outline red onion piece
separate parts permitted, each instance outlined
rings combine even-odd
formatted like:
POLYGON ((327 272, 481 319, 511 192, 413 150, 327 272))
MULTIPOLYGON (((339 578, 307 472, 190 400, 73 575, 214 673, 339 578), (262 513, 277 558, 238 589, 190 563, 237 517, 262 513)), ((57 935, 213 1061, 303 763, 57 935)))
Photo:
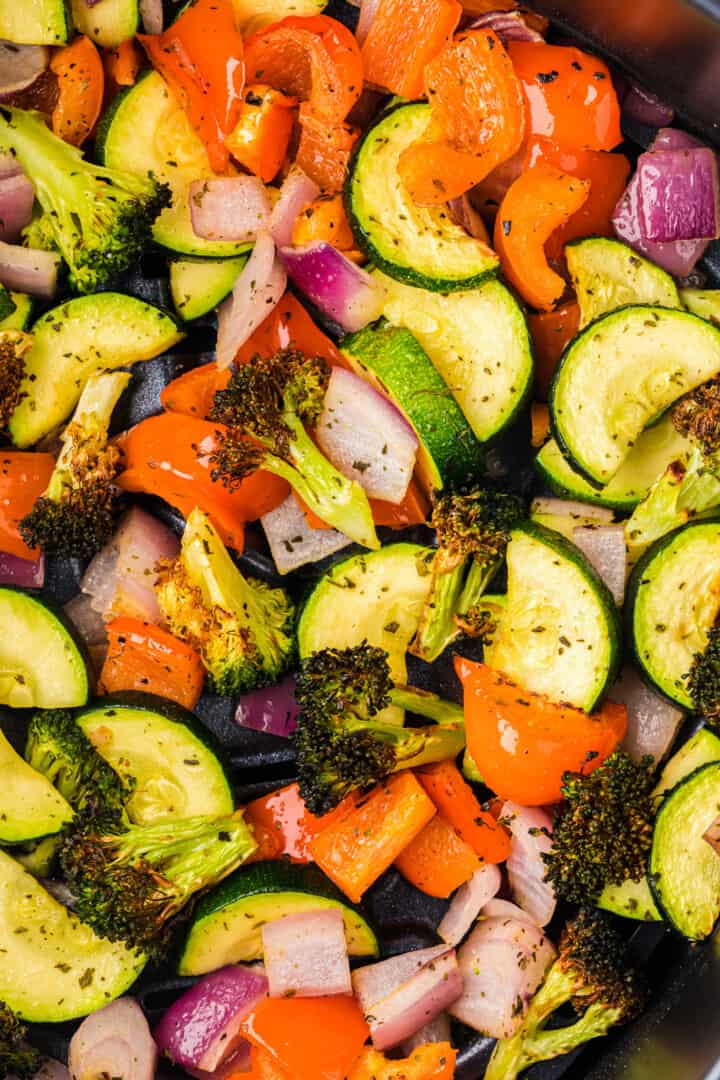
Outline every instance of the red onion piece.
POLYGON ((75 1080, 93 1080, 98 1076, 121 1077, 125 1080, 153 1080, 157 1061, 157 1048, 150 1032, 148 1024, 139 1005, 132 997, 122 997, 87 1017, 73 1035, 69 1045, 68 1067, 75 1080))
POLYGON ((363 487, 369 497, 400 504, 405 496, 413 473, 418 446, 416 435, 396 408, 364 379, 340 367, 333 367, 322 412, 316 428, 316 435, 319 446, 337 469, 363 487))
POLYGON ((277 246, 282 247, 290 245, 293 226, 300 212, 320 194, 320 188, 297 165, 293 165, 284 181, 280 190, 280 194, 272 210, 270 221, 270 232, 277 246))
POLYGON ((501 813, 511 832, 511 849, 506 863, 512 895, 525 913, 540 927, 550 922, 556 908, 556 898, 553 886, 545 881, 546 866, 542 856, 552 850, 552 819, 544 810, 537 808, 525 808, 509 801, 504 803, 501 813))
POLYGON ((0 178, 0 240, 10 243, 19 240, 22 230, 30 223, 35 196, 34 187, 23 173, 17 174, 0 178))
POLYGON ((448 202, 447 209, 451 219, 471 236, 487 243, 489 239, 487 229, 479 212, 473 206, 467 193, 448 202))
POLYGON ((260 518, 277 570, 281 574, 286 574, 306 564, 317 562, 349 545, 352 541, 345 534, 333 529, 314 529, 309 527, 305 516, 292 492, 280 505, 260 518))
POLYGON ((631 81, 622 100, 622 112, 624 116, 638 123, 651 127, 661 128, 671 123, 674 118, 674 109, 660 100, 656 95, 631 81))
POLYGON ((474 19, 468 24, 467 29, 485 28, 494 31, 504 45, 509 41, 544 42, 543 36, 527 25, 520 11, 511 11, 499 10, 488 12, 474 19))
POLYGON ((577 501, 544 496, 535 498, 532 503, 531 510, 532 515, 545 515, 595 520, 600 524, 611 524, 613 520, 613 514, 612 510, 577 501))
POLYGON ((8 151, 0 151, 0 179, 21 174, 24 172, 21 166, 14 155, 8 151))
POLYGON ((445 1042, 451 1042, 451 1028, 449 1016, 446 1012, 441 1012, 432 1020, 425 1024, 401 1044, 400 1048, 402 1056, 409 1057, 416 1048, 430 1043, 445 1042))
POLYGON ((209 179, 193 181, 189 188, 189 202, 192 225, 195 235, 205 239, 225 241, 246 242, 254 240, 260 230, 267 230, 270 222, 270 202, 264 184, 256 176, 240 175, 234 177, 209 179))
POLYGON ((523 909, 513 902, 495 897, 486 904, 481 913, 481 917, 489 919, 493 918, 506 919, 511 919, 515 921, 526 922, 533 926, 537 925, 523 909))
POLYGON ((663 760, 673 743, 685 714, 646 685, 633 667, 626 666, 610 693, 611 700, 626 705, 628 725, 622 747, 636 762, 646 755, 652 756, 656 764, 663 760))
POLYGON ((379 0, 360 0, 359 6, 360 12, 355 34, 359 44, 363 44, 366 38, 375 15, 379 4, 379 0))
POLYGON ((690 149, 704 146, 700 140, 680 129, 668 127, 661 127, 657 132, 653 140, 648 149, 649 152, 690 149))
POLYGON ((373 1045, 380 1050, 395 1046, 412 1035, 456 1000, 462 991, 462 982, 454 949, 443 945, 406 953, 375 964, 356 969, 352 976, 352 984, 370 1027, 373 1045))
POLYGON ((48 65, 49 53, 47 47, 40 45, 22 45, 0 40, 0 100, 28 88, 40 77, 48 65))
POLYGON ((602 525, 598 526, 584 526, 573 529, 572 538, 610 590, 617 605, 621 606, 623 602, 627 573, 627 552, 624 527, 620 525, 602 525))
POLYGON ((251 255, 236 281, 231 294, 218 308, 218 329, 216 349, 217 365, 222 369, 230 367, 238 350, 272 311, 284 294, 287 282, 287 277, 284 268, 276 257, 275 244, 268 232, 262 230, 258 235, 251 255))
POLYGON ((381 315, 385 292, 379 282, 328 243, 321 241, 301 247, 282 247, 280 254, 289 276, 299 290, 307 296, 319 310, 339 324, 346 332, 356 332, 381 315))
POLYGON ((483 864, 470 879, 457 890, 446 913, 437 928, 438 936, 449 945, 457 945, 466 935, 483 908, 498 892, 502 883, 502 876, 498 867, 493 864, 483 864))
POLYGON ((222 1063, 245 1045, 240 1029, 244 1019, 267 993, 268 981, 260 968, 240 965, 230 965, 206 975, 174 1002, 164 1014, 153 1033, 159 1050, 183 1068, 214 1073, 222 1063))
POLYGON ((352 989, 343 915, 340 910, 328 908, 295 913, 275 920, 264 925, 261 930, 270 997, 300 996, 305 997, 318 997, 352 993, 352 989))
POLYGON ((150 34, 160 34, 163 29, 163 25, 164 21, 162 0, 139 0, 139 11, 145 33, 150 34))
POLYGON ((42 554, 35 560, 29 560, 4 552, 0 552, 0 586, 10 585, 22 588, 42 588, 45 580, 45 560, 42 554))
POLYGON ((489 918, 479 923, 457 954, 459 967, 464 980, 463 993, 449 1009, 451 1015, 481 1033, 497 1038, 510 1037, 517 1031, 529 1002, 555 956, 554 947, 541 930, 526 921, 507 918, 489 918))
POLYGON ((717 160, 714 152, 705 146, 689 149, 656 151, 639 155, 635 177, 639 188, 638 199, 641 234, 652 242, 672 242, 680 240, 714 239, 719 233, 718 178, 717 160))
POLYGON ((162 559, 174 559, 179 551, 179 542, 174 533, 151 515, 134 506, 121 520, 119 527, 111 541, 92 559, 81 581, 81 591, 91 597, 91 607, 106 620, 122 615, 136 617, 158 624, 161 618, 154 587, 157 580, 156 565, 162 559))
POLYGON ((61 264, 61 257, 54 253, 10 244, 0 241, 0 283, 13 290, 48 299, 52 298, 56 290, 58 270, 61 264))
POLYGON ((274 686, 249 692, 240 698, 235 714, 235 720, 238 725, 251 730, 263 732, 281 737, 289 737, 294 732, 299 708, 294 696, 295 680, 290 674, 280 683, 274 686))

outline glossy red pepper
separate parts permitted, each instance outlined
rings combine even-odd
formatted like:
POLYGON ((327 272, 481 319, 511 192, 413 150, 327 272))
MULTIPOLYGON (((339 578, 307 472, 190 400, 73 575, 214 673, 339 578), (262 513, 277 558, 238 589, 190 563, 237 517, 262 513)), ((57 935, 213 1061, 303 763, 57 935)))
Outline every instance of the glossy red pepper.
POLYGON ((55 460, 52 454, 6 450, 0 454, 0 550, 24 559, 35 559, 39 553, 37 549, 31 549, 22 539, 19 529, 19 521, 31 511, 36 501, 46 490, 55 465, 55 460))

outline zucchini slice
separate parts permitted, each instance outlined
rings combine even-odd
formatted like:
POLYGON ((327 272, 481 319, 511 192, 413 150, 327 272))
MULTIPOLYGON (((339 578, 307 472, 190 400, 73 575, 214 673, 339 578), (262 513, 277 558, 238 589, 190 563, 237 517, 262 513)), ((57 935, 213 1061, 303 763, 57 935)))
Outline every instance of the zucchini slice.
POLYGON ((122 776, 134 779, 134 790, 127 807, 130 819, 137 824, 147 824, 199 815, 220 816, 234 812, 234 802, 230 780, 218 755, 220 751, 209 733, 197 723, 194 716, 177 704, 149 694, 126 693, 98 700, 78 714, 76 722, 112 768, 122 776))
POLYGON ((565 250, 568 268, 581 312, 580 327, 584 326, 606 313, 631 304, 648 304, 680 309, 683 305, 672 276, 639 255, 630 247, 616 240, 602 237, 594 237, 568 244, 565 250))
POLYGON ((626 606, 635 654, 641 669, 658 690, 681 707, 691 709, 692 703, 684 677, 689 672, 695 654, 703 651, 720 608, 720 518, 713 518, 690 523, 661 538, 648 550, 635 567, 629 581, 626 606))
POLYGON ((192 227, 188 202, 189 185, 194 180, 214 177, 204 145, 192 127, 183 108, 170 92, 165 82, 157 72, 151 71, 114 100, 100 125, 96 149, 102 163, 107 166, 139 175, 152 174, 169 185, 173 193, 173 204, 160 214, 153 227, 154 240, 162 247, 181 254, 215 257, 237 256, 253 245, 226 241, 211 241, 196 236, 192 227))
MULTIPOLYGON (((297 626, 298 648, 301 658, 328 647, 343 648, 359 645, 364 640, 387 651, 391 675, 396 685, 407 682, 406 651, 417 630, 429 589, 433 549, 409 543, 387 545, 377 551, 359 554, 338 562, 317 581, 305 602, 297 626)), ((383 719, 400 720, 402 715, 399 709, 391 707, 382 712, 383 719)))
POLYGON ((23 0, 19 4, 7 1, 0 4, 0 38, 17 44, 61 45, 66 43, 71 35, 71 21, 69 15, 69 9, 64 0, 23 0))
POLYGON ((682 302, 689 311, 711 322, 716 326, 720 326, 720 289, 714 290, 682 289, 680 295, 682 302))
POLYGON ((702 836, 717 818, 720 787, 720 762, 714 762, 698 768, 673 788, 661 804, 655 821, 648 873, 651 888, 659 908, 673 927, 690 940, 701 940, 709 936, 720 914, 720 856, 702 836))
POLYGON ((654 306, 636 305, 617 310, 596 320, 574 338, 565 352, 551 386, 549 406, 554 437, 575 468, 598 486, 605 486, 618 471, 644 428, 676 400, 720 372, 720 330, 689 312, 654 306))
POLYGON ((484 242, 469 236, 467 232, 453 222, 443 207, 420 207, 415 204, 400 178, 397 166, 401 153, 424 134, 430 120, 430 105, 420 103, 400 106, 386 113, 364 136, 352 163, 345 190, 346 209, 356 242, 374 264, 390 277, 434 291, 447 292, 475 287, 498 270, 498 257, 484 242))
POLYGON ((263 958, 261 926, 284 916, 310 910, 337 908, 343 913, 349 955, 375 958, 379 952, 377 938, 362 913, 354 907, 317 867, 275 862, 261 862, 238 870, 205 896, 199 903, 179 960, 178 970, 181 975, 201 975, 233 963, 243 963, 263 958))
POLYGON ((657 906, 647 878, 643 876, 639 881, 628 880, 618 885, 606 885, 597 902, 597 906, 601 909, 626 918, 647 922, 661 922, 663 917, 657 906))
POLYGON ((58 833, 63 827, 71 822, 74 816, 72 808, 46 777, 29 766, 15 751, 0 730, 0 844, 10 845, 19 844, 58 833))
POLYGON ((556 441, 552 438, 539 450, 534 463, 536 472, 554 494, 575 499, 622 512, 631 512, 645 497, 653 484, 663 473, 669 464, 690 450, 691 443, 676 431, 671 417, 668 413, 654 425, 645 429, 638 437, 619 469, 606 486, 599 489, 590 484, 581 474, 575 471, 560 450, 556 441))
POLYGON ((410 332, 382 321, 342 340, 341 350, 351 366, 397 407, 414 430, 420 443, 417 462, 419 480, 427 491, 459 486, 475 478, 482 469, 484 452, 452 393, 420 344, 410 332))
POLYGON ((16 306, 11 294, 4 286, 0 285, 0 330, 4 327, 6 320, 11 319, 16 310, 16 306))
POLYGON ((0 323, 0 330, 6 330, 10 329, 21 330, 27 329, 31 321, 34 308, 34 300, 28 295, 11 291, 9 295, 14 305, 13 311, 4 318, 0 323))
POLYGON ((87 667, 74 630, 66 619, 37 595, 11 587, 0 587, 0 624, 2 631, 0 642, 0 703, 14 707, 65 708, 83 705, 87 700, 89 687, 87 667))
POLYGON ((35 341, 25 357, 25 376, 20 388, 26 394, 13 413, 9 426, 11 437, 16 446, 24 448, 32 445, 63 423, 77 404, 83 387, 89 377, 101 370, 113 370, 158 356, 183 338, 175 320, 160 309, 133 297, 113 292, 106 292, 76 298, 48 311, 30 329, 35 341))
POLYGON ((145 955, 130 950, 123 944, 100 938, 68 909, 52 897, 35 878, 7 853, 0 851, 0 939, 3 949, 0 971, 0 998, 23 1019, 30 1022, 55 1023, 82 1017, 102 1007, 125 992, 133 983, 146 963, 145 955))
POLYGON ((483 443, 513 423, 528 399, 533 380, 533 357, 530 337, 522 310, 512 294, 497 279, 488 281, 475 290, 445 294, 423 290, 407 285, 376 272, 387 293, 384 314, 391 324, 407 328, 421 345, 448 386, 476 436, 483 443))
POLYGON ((490 644, 485 648, 485 662, 526 689, 590 712, 615 678, 620 660, 620 628, 616 605, 608 589, 578 549, 560 534, 532 521, 513 529, 507 551, 508 588, 506 605, 490 644))
POLYGON ((174 306, 180 318, 186 322, 202 317, 212 311, 228 296, 247 261, 247 255, 235 258, 221 259, 210 259, 192 258, 172 260, 170 264, 170 285, 174 306))
POLYGON ((93 42, 102 47, 113 48, 135 35, 140 30, 139 0, 104 0, 95 6, 89 6, 85 0, 70 0, 73 22, 77 31, 90 37, 93 42))

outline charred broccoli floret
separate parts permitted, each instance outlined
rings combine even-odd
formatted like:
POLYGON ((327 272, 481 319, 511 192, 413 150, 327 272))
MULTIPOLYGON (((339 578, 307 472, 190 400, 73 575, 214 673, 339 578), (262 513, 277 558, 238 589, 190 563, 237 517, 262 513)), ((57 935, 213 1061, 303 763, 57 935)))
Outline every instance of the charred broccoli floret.
POLYGON ((686 676, 688 692, 692 700, 695 711, 714 723, 720 721, 720 622, 710 629, 706 646, 702 652, 695 654, 690 670, 686 676))
POLYGON ((437 532, 438 546, 433 563, 431 586, 417 633, 410 650, 428 662, 434 661, 462 630, 473 634, 478 621, 475 610, 489 582, 502 563, 511 531, 527 511, 526 503, 519 495, 475 486, 461 491, 443 493, 435 501, 431 523, 437 532))
POLYGON ((59 251, 69 268, 71 285, 79 292, 91 292, 134 265, 151 240, 152 225, 159 212, 170 203, 170 189, 149 176, 138 176, 99 166, 85 160, 80 151, 52 133, 39 114, 20 109, 3 107, 0 111, 0 143, 11 150, 34 185, 36 196, 44 213, 30 228, 31 243, 59 251))
POLYGON ((48 778, 82 819, 120 822, 125 820, 125 807, 133 788, 118 775, 98 752, 84 733, 69 710, 56 709, 36 712, 30 720, 25 749, 25 760, 36 770, 48 778))
POLYGON ((720 378, 716 378, 699 386, 683 398, 674 406, 672 414, 673 424, 679 433, 699 446, 708 464, 720 467, 720 461, 714 457, 720 449, 720 378))
POLYGON ((67 883, 74 895, 74 909, 81 920, 87 923, 100 935, 114 941, 122 941, 151 955, 159 955, 166 949, 171 921, 196 893, 220 881, 249 858, 257 848, 256 840, 240 812, 217 818, 199 816, 148 825, 98 829, 89 822, 64 842, 59 858, 67 883))
POLYGON ((25 371, 24 357, 32 345, 32 337, 24 332, 15 330, 0 331, 0 427, 6 427, 15 409, 26 393, 20 389, 25 371))
POLYGON ((217 693, 232 696, 277 682, 289 667, 294 655, 294 606, 285 591, 245 577, 233 561, 206 514, 195 508, 188 517, 179 557, 161 569, 156 587, 160 607, 172 633, 197 649, 207 670, 210 687, 217 693))
POLYGON ((582 909, 566 927, 561 940, 559 954, 531 1001, 521 1026, 515 1035, 498 1041, 485 1074, 485 1080, 513 1080, 533 1064, 555 1058, 578 1048, 590 1040, 604 1035, 613 1027, 628 1022, 641 1010, 644 1002, 644 989, 636 972, 627 965, 624 944, 616 932, 599 912, 582 909), (571 1004, 580 1017, 574 1023, 548 1030, 547 1023, 560 1007, 571 1004))
POLYGON ((4 1002, 0 1001, 0 1076, 14 1076, 21 1080, 29 1080, 39 1070, 42 1060, 40 1054, 25 1042, 27 1030, 12 1010, 4 1002))
POLYGON ((638 764, 623 751, 616 751, 589 774, 569 772, 563 776, 562 794, 565 801, 559 809, 554 826, 552 850, 543 857, 547 865, 546 876, 558 894, 568 900, 582 903, 595 901, 606 884, 620 884, 628 879, 639 881, 644 876, 651 844, 654 809, 652 795, 652 757, 643 758, 638 764))
POLYGON ((434 695, 408 687, 393 687, 386 652, 366 643, 357 646, 344 649, 326 649, 312 654, 302 661, 296 685, 296 698, 301 709, 294 738, 298 759, 300 793, 311 812, 320 815, 329 811, 353 790, 373 786, 394 771, 455 757, 465 745, 463 709, 434 695), (404 727, 378 719, 380 711, 392 704, 437 722, 425 727, 404 727))
POLYGON ((62 447, 45 494, 38 499, 33 508, 20 522, 20 530, 25 541, 32 547, 39 547, 47 553, 90 558, 110 539, 114 524, 114 482, 120 470, 121 455, 119 450, 108 442, 108 431, 113 409, 131 377, 127 372, 102 372, 90 377, 84 387, 74 414, 62 435, 62 447))
POLYGON ((269 358, 257 357, 237 369, 226 388, 216 392, 210 418, 226 426, 215 455, 213 477, 232 488, 250 473, 260 468, 285 478, 311 510, 328 524, 368 548, 379 548, 367 495, 361 487, 338 471, 316 446, 305 428, 316 423, 322 411, 330 370, 324 359, 309 357, 293 349, 284 349, 269 358))

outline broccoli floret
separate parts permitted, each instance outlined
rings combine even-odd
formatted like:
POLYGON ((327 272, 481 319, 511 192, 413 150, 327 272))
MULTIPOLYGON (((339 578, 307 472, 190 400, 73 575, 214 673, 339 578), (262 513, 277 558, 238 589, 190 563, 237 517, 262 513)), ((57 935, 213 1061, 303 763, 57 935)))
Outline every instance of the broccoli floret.
POLYGON ((653 782, 651 756, 636 762, 622 751, 616 751, 589 774, 569 772, 563 776, 562 794, 565 801, 559 808, 554 826, 552 850, 543 857, 547 865, 547 878, 554 886, 557 893, 565 899, 582 903, 595 901, 607 884, 620 884, 628 879, 639 881, 645 874, 652 837, 654 810, 652 795, 653 782))
POLYGON ((713 723, 720 721, 720 622, 710 629, 707 642, 703 651, 695 654, 690 670, 685 677, 688 691, 695 711, 713 723))
POLYGON ((66 839, 61 850, 60 861, 67 883, 73 894, 75 913, 99 934, 113 941, 120 941, 157 957, 165 951, 171 929, 170 922, 196 893, 217 883, 248 859, 258 847, 252 833, 239 811, 219 818, 200 816, 140 826, 96 828, 92 821, 66 839))
POLYGON ((195 508, 188 517, 179 558, 161 568, 156 589, 160 607, 172 633, 193 646, 200 654, 207 670, 210 688, 220 694, 231 696, 276 683, 287 670, 294 657, 294 606, 285 591, 244 576, 233 561, 206 514, 195 508))
POLYGON ((0 333, 0 427, 6 427, 15 409, 26 393, 20 389, 25 371, 24 357, 32 345, 32 336, 21 331, 5 330, 0 333))
POLYGON ((395 771, 455 757, 464 747, 465 737, 462 708, 435 695, 408 687, 393 687, 386 652, 365 642, 360 645, 344 649, 326 649, 312 654, 302 661, 296 685, 296 696, 300 709, 294 740, 298 758, 300 794, 311 812, 320 815, 329 811, 353 790, 371 787, 395 771), (437 722, 424 727, 404 727, 378 719, 377 713, 392 704, 437 722))
POLYGON ((108 442, 108 431, 113 409, 132 376, 124 372, 104 372, 88 378, 72 419, 63 432, 62 447, 45 494, 38 499, 33 508, 20 522, 20 530, 24 540, 32 547, 40 547, 45 553, 90 558, 110 539, 114 524, 114 482, 120 470, 121 456, 118 448, 108 442))
POLYGON ((441 494, 435 501, 431 523, 437 532, 438 548, 433 561, 432 581, 418 630, 409 650, 428 662, 434 661, 462 630, 474 634, 476 622, 473 612, 488 584, 502 563, 511 531, 527 512, 526 503, 520 496, 487 488, 474 487, 463 490, 441 494))
POLYGON ((36 712, 30 720, 25 749, 25 760, 36 770, 48 778, 82 819, 120 822, 125 820, 125 807, 132 793, 132 784, 126 782, 118 775, 98 752, 77 723, 69 710, 56 709, 36 712))
POLYGON ((716 378, 699 386, 683 398, 674 406, 672 414, 673 424, 679 433, 700 447, 709 467, 714 466, 720 469, 720 460, 715 457, 720 449, 720 378, 716 378))
POLYGON ((79 150, 65 142, 50 131, 39 114, 15 108, 1 108, 0 113, 0 143, 11 150, 34 185, 36 196, 44 213, 30 229, 31 242, 59 251, 69 268, 71 286, 79 292, 92 292, 135 264, 151 240, 152 225, 159 212, 170 203, 170 189, 149 176, 141 177, 96 165, 85 160, 79 150))
POLYGON ((641 1010, 644 1002, 644 988, 636 972, 626 964, 624 944, 616 932, 599 912, 581 909, 575 919, 567 925, 561 939, 559 955, 552 965, 544 981, 532 999, 521 1026, 515 1035, 498 1041, 485 1074, 485 1080, 513 1080, 533 1064, 555 1058, 578 1048, 590 1040, 604 1035, 613 1027, 628 1022, 641 1010), (580 1016, 573 1024, 548 1030, 546 1024, 559 1008, 570 1003, 580 1016))
POLYGON ((30 1080, 38 1070, 42 1062, 41 1055, 24 1041, 27 1033, 26 1028, 11 1009, 4 1002, 0 1001, 0 1075, 4 1077, 12 1075, 21 1080, 30 1080))
POLYGON ((213 477, 232 488, 250 473, 260 468, 285 478, 311 510, 325 522, 365 547, 379 548, 367 495, 361 487, 338 471, 316 446, 305 428, 316 423, 322 411, 330 370, 324 359, 306 356, 294 349, 283 349, 270 358, 257 357, 239 367, 226 388, 216 392, 210 418, 227 426, 227 431, 220 436, 218 449, 212 460, 214 467, 213 477))

